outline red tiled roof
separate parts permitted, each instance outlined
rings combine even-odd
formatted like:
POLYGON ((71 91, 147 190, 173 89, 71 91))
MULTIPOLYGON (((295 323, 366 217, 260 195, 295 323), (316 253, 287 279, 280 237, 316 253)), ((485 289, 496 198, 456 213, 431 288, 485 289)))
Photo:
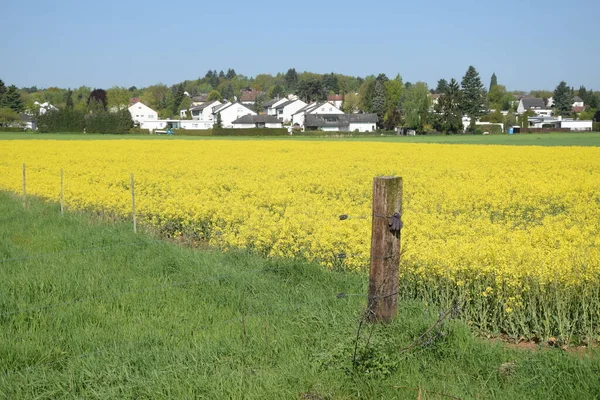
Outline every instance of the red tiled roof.
POLYGON ((262 92, 254 90, 255 89, 250 89, 248 90, 243 90, 240 99, 241 102, 250 101, 256 101, 257 96, 262 93, 262 92))
POLYGON ((343 96, 338 94, 339 95, 328 95, 327 100, 328 101, 343 101, 343 96))
POLYGON ((576 106, 572 108, 572 112, 577 113, 579 113, 585 111, 586 107, 587 106, 576 106))

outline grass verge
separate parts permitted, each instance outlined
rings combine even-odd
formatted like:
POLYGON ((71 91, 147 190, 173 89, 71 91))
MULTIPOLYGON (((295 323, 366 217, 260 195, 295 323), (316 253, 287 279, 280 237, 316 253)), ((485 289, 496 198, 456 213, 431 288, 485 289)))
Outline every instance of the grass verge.
POLYGON ((70 213, 60 218, 58 206, 32 199, 25 211, 15 196, 0 191, 0 398, 14 399, 93 398, 202 398, 297 399, 380 398, 475 398, 498 399, 565 399, 594 398, 600 391, 600 353, 592 349, 575 354, 539 347, 526 351, 478 339, 459 320, 447 319, 436 325, 441 311, 416 302, 401 302, 399 316, 393 324, 358 327, 365 304, 366 276, 324 271, 317 266, 293 260, 268 260, 241 252, 197 251, 132 233, 130 225, 117 222, 108 225, 86 214, 70 213))
POLYGON ((0 133, 0 140, 42 139, 57 140, 267 140, 296 141, 338 141, 367 142, 418 143, 470 144, 548 146, 600 146, 600 132, 568 133, 526 134, 506 135, 429 135, 409 137, 405 136, 374 136, 342 137, 297 136, 271 137, 251 137, 229 136, 215 137, 150 135, 146 134, 113 135, 72 133, 74 134, 52 133, 43 134, 35 132, 13 133, 0 133))

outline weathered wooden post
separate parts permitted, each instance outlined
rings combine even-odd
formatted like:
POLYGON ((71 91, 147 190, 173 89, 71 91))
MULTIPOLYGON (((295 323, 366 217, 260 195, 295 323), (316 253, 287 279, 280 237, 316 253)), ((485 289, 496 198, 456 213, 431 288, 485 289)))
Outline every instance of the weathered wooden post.
POLYGON ((22 197, 23 207, 26 208, 26 165, 27 164, 23 163, 22 168, 22 197))
POLYGON ((137 233, 136 215, 135 206, 135 196, 134 179, 134 175, 135 174, 131 173, 131 187, 132 207, 132 215, 133 229, 134 233, 137 233))
POLYGON ((401 177, 375 177, 373 184, 373 203, 371 257, 370 268, 367 320, 371 322, 391 322, 397 314, 399 276, 400 244, 401 239, 400 232, 402 225, 401 219, 402 213, 402 195, 403 183, 401 177))
POLYGON ((64 215, 64 179, 63 170, 61 167, 60 172, 60 210, 61 216, 64 215))

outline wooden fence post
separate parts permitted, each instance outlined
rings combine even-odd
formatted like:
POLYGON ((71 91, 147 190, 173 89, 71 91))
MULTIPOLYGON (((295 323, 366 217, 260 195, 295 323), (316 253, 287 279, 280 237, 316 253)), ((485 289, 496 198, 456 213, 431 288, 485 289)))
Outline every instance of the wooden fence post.
POLYGON ((60 211, 61 215, 64 215, 64 179, 63 170, 61 167, 60 172, 60 211))
POLYGON ((22 185, 23 187, 22 192, 22 197, 23 207, 26 208, 26 165, 27 164, 23 163, 22 168, 22 185))
POLYGON ((391 231, 390 224, 396 213, 397 227, 401 229, 402 203, 402 195, 403 183, 401 177, 375 177, 373 184, 373 205, 371 255, 369 285, 367 320, 371 322, 389 322, 396 317, 398 299, 400 248, 400 229, 391 231))
POLYGON ((134 175, 135 174, 131 173, 131 187, 132 207, 132 213, 133 229, 134 233, 137 233, 136 215, 135 206, 135 196, 134 179, 134 175))

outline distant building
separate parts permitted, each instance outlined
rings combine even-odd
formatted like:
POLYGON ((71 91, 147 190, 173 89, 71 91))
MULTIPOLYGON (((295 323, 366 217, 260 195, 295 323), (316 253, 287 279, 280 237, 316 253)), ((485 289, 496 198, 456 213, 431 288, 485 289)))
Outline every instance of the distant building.
POLYGON ((128 109, 135 124, 140 124, 146 121, 154 121, 158 120, 158 113, 152 109, 141 102, 138 101, 128 107, 128 109))
POLYGON ((233 127, 238 129, 243 128, 282 128, 282 122, 278 119, 273 116, 265 115, 246 115, 239 118, 232 122, 233 127))
POLYGON ((328 95, 327 100, 329 102, 334 105, 339 109, 341 109, 343 101, 343 96, 338 94, 334 94, 336 95, 328 95))

